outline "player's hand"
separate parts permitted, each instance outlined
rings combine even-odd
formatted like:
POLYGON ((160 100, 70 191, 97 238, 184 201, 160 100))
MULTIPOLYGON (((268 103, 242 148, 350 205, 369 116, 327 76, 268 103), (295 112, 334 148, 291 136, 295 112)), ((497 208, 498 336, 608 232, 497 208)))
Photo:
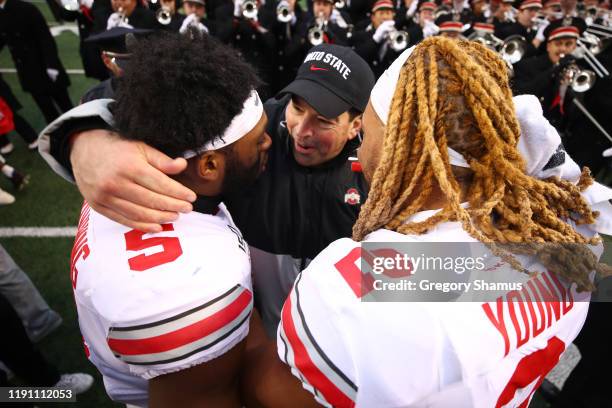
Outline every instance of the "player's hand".
POLYGON ((105 130, 92 130, 75 135, 70 158, 76 182, 82 194, 93 209, 109 218, 126 226, 148 232, 161 232, 161 224, 175 221, 179 212, 186 213, 192 210, 191 202, 195 201, 197 195, 192 191, 165 174, 179 174, 187 167, 187 161, 182 158, 173 159, 141 142, 121 140, 116 134, 105 130))

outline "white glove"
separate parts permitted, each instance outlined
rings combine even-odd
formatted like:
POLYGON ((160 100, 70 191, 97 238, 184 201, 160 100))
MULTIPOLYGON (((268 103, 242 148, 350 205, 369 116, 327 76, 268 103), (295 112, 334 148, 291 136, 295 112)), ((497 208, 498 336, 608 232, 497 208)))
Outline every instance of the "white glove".
POLYGON ((604 150, 602 154, 603 157, 612 157, 612 148, 607 148, 609 149, 604 150))
POLYGON ((201 23, 198 16, 194 13, 189 15, 184 19, 178 33, 185 35, 189 30, 191 26, 201 32, 209 34, 209 32, 206 26, 201 23))
POLYGON ((392 20, 388 20, 390 21, 386 21, 382 22, 376 30, 373 36, 373 40, 377 43, 379 43, 387 38, 390 32, 391 32, 395 29, 394 24, 396 23, 392 20))
POLYGON ((234 0, 234 16, 237 17, 237 18, 242 16, 242 5, 243 1, 241 0, 234 0))
POLYGON ((49 78, 54 82, 56 81, 59 74, 59 71, 55 69, 51 68, 47 68, 46 71, 49 78))
POLYGON ((423 32, 423 37, 425 38, 438 34, 439 30, 439 28, 433 21, 429 20, 427 21, 426 21, 424 26, 422 30, 423 32))
POLYGON ((115 27, 118 27, 133 28, 133 26, 127 23, 124 19, 122 15, 117 12, 115 12, 110 15, 107 21, 107 30, 109 30, 115 27))
POLYGON ((330 16, 330 21, 337 25, 339 27, 345 29, 349 26, 348 25, 344 19, 341 14, 337 9, 333 9, 333 10, 330 16))
POLYGON ((544 31, 548 26, 550 23, 551 22, 547 19, 540 24, 540 25, 536 34, 535 39, 541 42, 544 42, 545 40, 544 31))

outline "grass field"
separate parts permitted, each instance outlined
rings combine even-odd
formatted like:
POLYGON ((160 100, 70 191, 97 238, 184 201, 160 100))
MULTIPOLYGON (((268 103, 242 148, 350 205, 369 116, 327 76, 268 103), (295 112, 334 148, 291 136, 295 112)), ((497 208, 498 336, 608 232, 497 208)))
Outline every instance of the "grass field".
MULTIPOLYGON (((77 397, 77 402, 63 405, 73 407, 109 407, 122 406, 112 402, 105 393, 101 378, 94 366, 89 363, 85 356, 79 331, 69 277, 69 257, 73 242, 73 238, 1 238, 0 242, 22 268, 26 271, 52 308, 62 315, 64 323, 59 329, 41 342, 39 346, 45 356, 63 372, 86 372, 94 375, 96 382, 91 390, 77 397)), ((6 157, 12 166, 31 175, 30 185, 22 191, 14 194, 18 200, 12 206, 0 206, 0 227, 15 226, 75 226, 82 200, 76 188, 53 173, 38 154, 27 151, 26 146, 15 132, 8 135, 16 146, 15 152, 6 157)), ((22 92, 15 73, 2 73, 23 106, 20 112, 38 132, 45 126, 44 118, 29 95, 22 92)), ((78 36, 64 30, 56 39, 62 61, 66 69, 83 69, 78 50, 78 36)), ((69 90, 73 103, 77 103, 81 95, 97 82, 82 75, 70 75, 72 84, 69 90)), ((0 53, 0 68, 15 68, 6 47, 0 53)), ((44 2, 36 4, 49 21, 53 21, 49 8, 44 2)), ((12 193, 9 181, 2 177, 0 181, 0 187, 12 193)), ((60 404, 40 404, 40 406, 63 406, 60 404)))
MULTIPOLYGON (((69 279, 69 259, 73 238, 0 238, 0 242, 28 274, 52 307, 64 317, 64 323, 60 329, 40 343, 40 348, 48 359, 57 365, 62 372, 87 372, 95 376, 96 382, 92 390, 78 397, 77 404, 65 404, 71 407, 106 407, 121 406, 111 402, 104 391, 100 375, 84 356, 69 279)), ((9 206, 0 206, 0 227, 30 227, 75 226, 82 200, 75 187, 54 174, 37 153, 29 152, 21 139, 14 132, 9 135, 16 147, 15 152, 7 157, 9 163, 18 169, 31 175, 31 183, 24 191, 16 193, 17 202, 9 206)), ((22 92, 15 73, 4 73, 3 75, 24 107, 20 112, 39 132, 45 126, 44 119, 29 95, 22 92)), ((78 52, 78 39, 72 32, 64 32, 55 38, 66 69, 83 69, 78 52)), ((70 95, 75 104, 81 95, 96 82, 81 75, 71 75, 70 95)), ((15 68, 7 50, 0 51, 0 68, 15 68)), ((42 2, 37 4, 49 22, 53 20, 47 5, 42 2)), ((0 177, 0 187, 11 192, 10 184, 6 179, 0 177)), ((531 407, 547 407, 543 401, 536 397, 531 407)), ((609 251, 607 255, 608 262, 612 255, 609 251)), ((44 406, 61 406, 46 403, 44 406)))

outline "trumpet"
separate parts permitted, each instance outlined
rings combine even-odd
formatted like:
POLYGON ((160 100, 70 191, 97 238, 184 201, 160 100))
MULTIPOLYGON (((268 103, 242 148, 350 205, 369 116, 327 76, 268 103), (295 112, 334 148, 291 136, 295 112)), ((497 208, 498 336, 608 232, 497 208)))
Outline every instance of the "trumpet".
POLYGON ((334 3, 334 7, 337 9, 343 9, 346 5, 346 4, 344 0, 339 0, 334 3))
POLYGON ((247 19, 253 19, 257 18, 258 12, 257 2, 254 0, 247 0, 242 3, 241 8, 242 12, 242 16, 247 19))
POLYGON ((308 40, 311 45, 314 46, 322 44, 324 41, 324 29, 320 26, 313 26, 308 32, 308 40))
POLYGON ((481 44, 494 51, 496 51, 503 45, 503 41, 497 37, 490 33, 486 32, 481 32, 477 30, 470 34, 467 38, 468 40, 477 42, 481 44))
POLYGON ((276 10, 277 14, 277 21, 282 23, 286 23, 290 22, 293 18, 293 13, 290 8, 289 4, 287 1, 283 0, 278 5, 276 10))
POLYGON ((314 46, 322 44, 324 41, 324 36, 326 29, 326 22, 320 14, 316 20, 315 25, 309 29, 308 34, 308 40, 311 45, 314 46))
POLYGON ((500 55, 504 61, 511 65, 521 60, 526 52, 528 43, 524 37, 519 35, 514 35, 505 39, 502 44, 499 50, 500 55))
POLYGON ((409 41, 409 34, 405 31, 395 29, 389 33, 388 41, 391 48, 392 49, 397 52, 400 52, 407 48, 409 41))
POLYGON ((575 63, 571 63, 561 72, 561 76, 568 84, 574 92, 581 93, 585 92, 592 88, 596 80, 596 75, 593 71, 586 69, 582 69, 575 63))
POLYGON ((156 18, 158 22, 162 25, 169 25, 172 19, 172 13, 171 9, 164 6, 163 6, 156 11, 156 18))
POLYGON ((600 78, 604 78, 610 74, 606 67, 595 57, 602 49, 602 44, 600 39, 596 36, 588 32, 584 32, 582 37, 578 39, 576 48, 572 53, 573 57, 584 59, 585 62, 588 63, 593 70, 600 78))

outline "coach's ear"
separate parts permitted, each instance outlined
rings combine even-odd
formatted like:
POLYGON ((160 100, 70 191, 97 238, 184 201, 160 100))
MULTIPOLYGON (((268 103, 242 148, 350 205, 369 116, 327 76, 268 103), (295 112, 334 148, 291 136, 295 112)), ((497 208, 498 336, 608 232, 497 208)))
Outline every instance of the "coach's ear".
POLYGON ((362 121, 362 115, 359 115, 354 118, 353 118, 349 124, 349 135, 348 139, 350 140, 356 138, 360 131, 361 131, 363 122, 362 121))

